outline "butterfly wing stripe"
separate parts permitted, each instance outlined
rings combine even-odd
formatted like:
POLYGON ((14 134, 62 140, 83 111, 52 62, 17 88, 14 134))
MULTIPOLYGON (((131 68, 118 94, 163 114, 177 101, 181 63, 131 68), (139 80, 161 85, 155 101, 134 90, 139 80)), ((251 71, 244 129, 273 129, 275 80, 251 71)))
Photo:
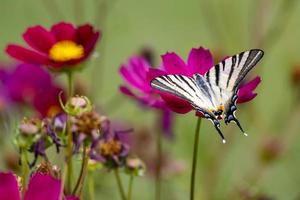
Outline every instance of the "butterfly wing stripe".
POLYGON ((191 97, 190 96, 186 94, 186 92, 179 91, 177 87, 175 90, 173 83, 172 85, 165 77, 158 77, 151 82, 151 86, 154 88, 164 92, 170 93, 180 98, 185 99, 185 100, 190 101, 191 97))
POLYGON ((192 78, 180 75, 168 75, 164 76, 161 76, 156 78, 151 81, 151 86, 154 88, 173 95, 185 100, 189 101, 193 107, 208 110, 213 108, 213 106, 208 97, 199 89, 197 83, 195 82, 197 81, 192 78))
POLYGON ((210 103, 215 106, 215 103, 213 102, 213 98, 210 92, 211 89, 208 87, 208 83, 207 83, 202 75, 198 74, 194 74, 194 76, 193 77, 196 82, 196 83, 198 87, 207 98, 208 100, 209 98, 210 103))
POLYGON ((227 89, 229 85, 229 83, 230 81, 233 73, 234 67, 237 62, 236 62, 238 58, 239 57, 235 55, 235 56, 232 57, 232 65, 231 63, 230 67, 231 65, 229 75, 227 80, 226 87, 227 89))
POLYGON ((235 82, 233 89, 235 90, 237 89, 239 85, 248 73, 258 62, 263 56, 263 51, 255 49, 247 52, 247 57, 244 56, 243 60, 246 60, 243 63, 242 69, 239 73, 236 81, 235 82))
POLYGON ((219 64, 215 66, 215 83, 218 87, 219 83, 219 80, 220 76, 219 78, 220 74, 220 65, 219 64))
POLYGON ((256 49, 252 49, 254 50, 246 51, 228 58, 219 63, 212 68, 205 74, 207 82, 208 82, 213 85, 219 86, 221 88, 225 90, 232 91, 234 91, 247 74, 255 65, 261 58, 263 55, 263 51, 256 49))
POLYGON ((207 102, 204 95, 199 92, 199 88, 198 88, 196 83, 194 79, 184 76, 180 75, 174 75, 175 77, 176 78, 181 81, 181 85, 185 85, 185 83, 188 87, 186 88, 193 90, 191 91, 195 96, 193 97, 197 99, 202 99, 200 100, 204 103, 208 103, 207 102))
POLYGON ((182 94, 185 94, 185 96, 189 96, 190 98, 194 98, 193 97, 192 93, 189 92, 181 86, 182 85, 175 82, 177 82, 175 78, 171 78, 174 76, 170 77, 172 76, 163 76, 160 78, 166 78, 166 79, 169 84, 169 88, 173 89, 171 88, 175 87, 175 92, 177 92, 177 93, 181 91, 182 94))

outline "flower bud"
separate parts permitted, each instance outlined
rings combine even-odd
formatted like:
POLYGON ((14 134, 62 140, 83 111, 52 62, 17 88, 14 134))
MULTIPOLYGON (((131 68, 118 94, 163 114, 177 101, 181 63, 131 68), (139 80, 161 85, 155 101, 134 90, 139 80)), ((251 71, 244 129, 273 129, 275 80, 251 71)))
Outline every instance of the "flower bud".
POLYGON ((145 174, 146 168, 146 167, 143 161, 140 159, 136 157, 128 157, 126 160, 126 167, 129 173, 132 173, 137 176, 143 176, 145 174))
POLYGON ((33 118, 29 119, 28 118, 24 118, 19 126, 19 130, 21 134, 21 135, 26 136, 30 136, 35 135, 39 133, 40 133, 42 125, 42 121, 37 118, 33 118))
POLYGON ((92 109, 92 105, 89 99, 85 96, 74 96, 64 105, 63 106, 62 101, 60 101, 63 109, 66 113, 73 116, 77 116, 82 114, 86 112, 90 112, 92 109))

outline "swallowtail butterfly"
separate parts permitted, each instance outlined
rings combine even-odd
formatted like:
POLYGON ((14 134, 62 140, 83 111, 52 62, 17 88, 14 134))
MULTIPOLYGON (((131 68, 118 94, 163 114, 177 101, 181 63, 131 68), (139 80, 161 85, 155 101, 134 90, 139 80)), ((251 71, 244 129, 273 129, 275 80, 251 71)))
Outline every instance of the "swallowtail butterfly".
POLYGON ((188 101, 195 110, 202 113, 206 119, 210 120, 222 138, 224 144, 226 141, 220 129, 220 125, 219 120, 223 119, 226 125, 231 122, 235 122, 242 132, 247 135, 244 131, 235 115, 237 98, 238 98, 237 94, 239 86, 249 72, 263 56, 264 52, 258 49, 252 49, 235 55, 224 60, 213 67, 206 73, 204 75, 194 74, 193 77, 189 77, 181 75, 165 75, 154 78, 151 82, 151 87, 175 96, 184 100, 188 101))

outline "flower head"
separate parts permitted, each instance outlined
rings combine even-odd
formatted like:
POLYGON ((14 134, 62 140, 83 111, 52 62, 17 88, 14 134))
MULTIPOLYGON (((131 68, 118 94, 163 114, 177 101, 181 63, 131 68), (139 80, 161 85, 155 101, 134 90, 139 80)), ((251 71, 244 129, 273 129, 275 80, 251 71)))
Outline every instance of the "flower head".
POLYGON ((80 115, 72 117, 72 126, 73 138, 75 146, 75 152, 79 152, 78 151, 81 145, 84 141, 91 143, 97 140, 100 136, 100 131, 102 127, 106 122, 106 117, 102 116, 100 116, 97 112, 93 111, 89 111, 91 112, 85 112, 80 115))
POLYGON ((121 65, 119 72, 123 78, 127 83, 130 87, 124 85, 120 86, 120 91, 124 94, 128 96, 136 101, 145 108, 156 108, 160 110, 162 114, 162 122, 161 126, 166 136, 173 136, 172 129, 172 120, 173 116, 163 100, 162 100, 160 96, 156 94, 150 86, 150 80, 147 75, 151 69, 150 65, 144 58, 140 57, 131 57, 126 64, 121 65))
POLYGON ((2 75, 0 75, 1 89, 1 94, 5 100, 5 106, 18 105, 26 105, 34 108, 41 117, 49 116, 53 116, 61 111, 60 105, 58 99, 58 95, 63 89, 55 84, 51 76, 47 71, 43 69, 38 66, 30 64, 19 64, 12 68, 8 68, 2 69, 2 75))
MULTIPOLYGON (((154 78, 161 75, 174 74, 179 74, 184 75, 190 77, 197 73, 203 75, 212 67, 214 67, 213 58, 209 50, 202 47, 198 48, 199 49, 194 48, 190 51, 187 62, 184 62, 177 54, 173 53, 167 53, 162 56, 162 65, 160 69, 150 69, 148 73, 148 79, 152 80, 154 78)), ((165 101, 169 108, 175 112, 180 113, 186 113, 194 109, 190 104, 190 103, 186 101, 165 93, 159 92, 161 96, 165 101)), ((261 81, 260 77, 257 77, 247 83, 242 84, 239 88, 238 94, 238 98, 237 103, 243 103, 252 100, 257 94, 253 92, 254 90, 261 81)))
POLYGON ((20 149, 20 151, 28 151, 34 153, 34 158, 30 166, 33 167, 37 160, 38 156, 42 156, 42 157, 46 156, 46 149, 54 144, 56 147, 58 153, 62 145, 61 141, 57 134, 56 134, 53 120, 54 121, 56 117, 53 118, 46 118, 43 120, 36 118, 24 118, 21 122, 19 126, 19 133, 16 137, 16 143, 20 149))
POLYGON ((102 163, 103 164, 109 169, 122 166, 125 166, 127 156, 128 156, 129 152, 129 148, 128 133, 132 130, 115 130, 109 123, 101 130, 103 131, 101 137, 92 144, 91 151, 91 158, 102 163))
POLYGON ((12 57, 23 62, 44 65, 48 66, 55 70, 68 69, 74 65, 79 63, 85 60, 90 54, 94 48, 97 41, 101 34, 97 31, 95 31, 91 25, 87 24, 77 27, 69 23, 61 22, 54 25, 48 30, 40 25, 28 28, 24 34, 23 32, 23 38, 30 47, 29 48, 25 48, 19 45, 13 44, 8 45, 6 51, 12 57))

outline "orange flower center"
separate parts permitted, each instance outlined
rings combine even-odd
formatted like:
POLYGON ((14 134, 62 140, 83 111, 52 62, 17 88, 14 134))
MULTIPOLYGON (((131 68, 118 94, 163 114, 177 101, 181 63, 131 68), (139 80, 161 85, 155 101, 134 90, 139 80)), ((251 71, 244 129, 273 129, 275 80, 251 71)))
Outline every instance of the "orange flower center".
POLYGON ((119 141, 112 139, 111 139, 106 142, 100 142, 100 149, 101 153, 105 156, 110 156, 115 155, 119 153, 120 153, 121 149, 121 143, 119 141))
POLYGON ((68 40, 64 40, 58 42, 52 46, 49 52, 49 55, 52 60, 59 62, 63 62, 82 58, 84 55, 84 50, 83 46, 75 43, 75 42, 68 40))

